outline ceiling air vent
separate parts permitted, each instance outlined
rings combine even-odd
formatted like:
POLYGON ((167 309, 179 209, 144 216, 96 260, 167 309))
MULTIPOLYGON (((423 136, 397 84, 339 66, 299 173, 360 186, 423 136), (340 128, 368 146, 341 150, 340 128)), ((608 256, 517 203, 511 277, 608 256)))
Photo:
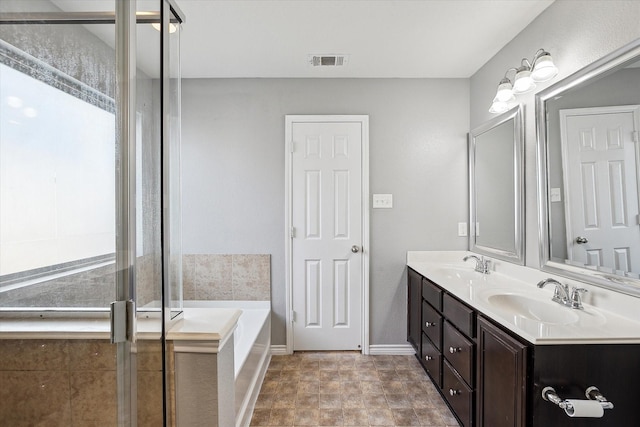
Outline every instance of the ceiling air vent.
POLYGON ((308 55, 309 64, 315 67, 330 67, 345 66, 348 62, 349 55, 340 54, 338 55, 308 55))

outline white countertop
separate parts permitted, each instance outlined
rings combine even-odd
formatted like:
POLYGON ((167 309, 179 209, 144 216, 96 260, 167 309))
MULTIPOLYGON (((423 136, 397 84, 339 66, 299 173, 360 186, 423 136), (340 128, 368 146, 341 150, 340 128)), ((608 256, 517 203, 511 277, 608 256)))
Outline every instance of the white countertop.
MULTIPOLYGON (((110 320, 106 315, 69 317, 47 317, 39 318, 34 316, 29 317, 5 317, 0 320, 0 339, 110 339, 110 320)), ((210 341, 225 342, 234 331, 242 311, 238 309, 226 308, 185 308, 181 319, 177 320, 167 334, 167 339, 175 341, 210 341)), ((140 315, 137 320, 137 339, 142 340, 160 339, 161 325, 159 317, 140 315)))
POLYGON ((231 308, 185 308, 183 318, 174 325, 167 334, 167 340, 179 341, 183 340, 196 341, 225 341, 229 335, 233 332, 236 327, 238 319, 242 313, 242 310, 231 308))
POLYGON ((475 264, 473 260, 462 262, 463 256, 473 254, 465 251, 412 251, 407 253, 407 265, 478 311, 531 343, 536 345, 571 344, 640 343, 640 322, 637 318, 637 308, 633 317, 619 314, 626 312, 615 308, 637 306, 638 298, 624 295, 612 295, 611 291, 599 289, 581 283, 577 284, 590 290, 584 300, 599 303, 598 307, 584 302, 584 310, 576 310, 551 302, 554 285, 549 285, 543 289, 536 288, 536 283, 543 278, 552 277, 564 283, 575 284, 572 281, 529 268, 497 261, 493 271, 487 275, 474 271, 475 264), (520 297, 531 306, 538 306, 549 310, 550 316, 535 320, 510 311, 496 302, 505 295, 520 297), (592 291, 596 295, 589 295, 592 291))

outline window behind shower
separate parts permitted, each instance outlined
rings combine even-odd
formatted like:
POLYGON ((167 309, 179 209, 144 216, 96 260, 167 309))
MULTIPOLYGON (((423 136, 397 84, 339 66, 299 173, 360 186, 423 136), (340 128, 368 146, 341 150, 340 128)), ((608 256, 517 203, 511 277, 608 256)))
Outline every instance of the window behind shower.
MULTIPOLYGON (((115 298, 115 272, 118 154, 115 109, 115 61, 113 24, 41 24, 25 25, 0 25, 0 307, 33 310, 56 308, 78 310, 106 310, 115 298)), ((143 46, 159 45, 159 32, 147 24, 139 27, 139 43, 148 54, 137 70, 136 145, 136 248, 136 274, 138 307, 147 306, 157 308, 161 298, 162 264, 160 218, 161 161, 160 138, 159 53, 143 46)))

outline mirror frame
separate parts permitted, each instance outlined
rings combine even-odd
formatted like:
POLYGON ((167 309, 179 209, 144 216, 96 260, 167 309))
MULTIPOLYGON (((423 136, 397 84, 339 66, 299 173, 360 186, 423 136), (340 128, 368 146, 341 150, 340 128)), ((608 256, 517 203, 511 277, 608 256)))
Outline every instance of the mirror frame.
POLYGON ((517 106, 479 126, 469 133, 468 147, 469 151, 469 207, 470 211, 469 220, 469 247, 470 251, 520 265, 525 265, 525 237, 524 233, 525 207, 524 164, 524 136, 523 109, 522 105, 517 106), (508 121, 513 121, 514 125, 513 145, 514 151, 513 159, 514 173, 514 200, 513 213, 515 217, 514 238, 515 251, 511 251, 477 244, 475 225, 477 220, 476 207, 477 196, 476 191, 475 175, 476 139, 481 135, 508 121))
POLYGON ((561 94, 593 79, 640 59, 640 38, 607 55, 542 91, 536 95, 537 155, 539 245, 540 269, 544 271, 595 285, 604 288, 634 296, 640 296, 640 280, 559 262, 552 260, 550 255, 550 237, 551 229, 549 221, 548 174, 547 176, 548 160, 547 119, 546 102, 561 94))

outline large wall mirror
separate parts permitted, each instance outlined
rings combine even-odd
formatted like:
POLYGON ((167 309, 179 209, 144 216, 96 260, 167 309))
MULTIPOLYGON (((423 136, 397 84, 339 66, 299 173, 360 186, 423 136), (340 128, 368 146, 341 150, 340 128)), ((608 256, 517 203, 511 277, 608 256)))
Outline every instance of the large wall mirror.
POLYGON ((524 264, 524 230, 523 147, 524 143, 521 106, 518 106, 471 131, 469 137, 470 214, 469 246, 471 251, 519 264, 524 264))
POLYGON ((536 97, 536 111, 538 130, 538 155, 540 246, 542 269, 640 297, 640 199, 640 154, 638 139, 640 128, 640 39, 623 48, 610 54, 571 76, 541 92, 536 97))

